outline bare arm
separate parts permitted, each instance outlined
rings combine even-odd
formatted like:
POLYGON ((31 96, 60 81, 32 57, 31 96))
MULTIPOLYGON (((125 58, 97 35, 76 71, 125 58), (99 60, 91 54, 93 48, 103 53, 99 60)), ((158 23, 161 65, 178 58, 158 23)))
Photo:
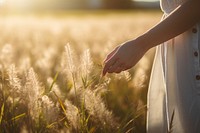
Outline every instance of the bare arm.
POLYGON ((200 21, 200 0, 189 0, 172 12, 166 19, 162 21, 154 27, 141 36, 136 39, 137 40, 141 42, 143 44, 148 45, 151 47, 153 47, 170 39, 182 33, 193 26, 195 24, 200 21))
POLYGON ((133 40, 126 42, 120 46, 119 46, 108 55, 105 60, 105 65, 103 69, 103 75, 105 75, 108 71, 108 73, 112 73, 114 72, 118 73, 124 70, 126 70, 130 68, 136 64, 141 58, 145 53, 150 48, 160 44, 180 34, 187 30, 200 21, 200 0, 189 0, 180 6, 171 13, 167 18, 162 21, 145 33, 137 38, 133 40))

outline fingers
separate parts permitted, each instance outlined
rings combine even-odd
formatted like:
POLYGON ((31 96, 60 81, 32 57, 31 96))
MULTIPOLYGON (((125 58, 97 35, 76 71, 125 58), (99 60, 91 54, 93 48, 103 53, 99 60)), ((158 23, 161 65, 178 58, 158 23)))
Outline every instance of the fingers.
POLYGON ((131 66, 128 66, 124 64, 119 62, 119 58, 113 65, 108 68, 107 73, 119 73, 123 71, 127 70, 131 68, 131 66))
MULTIPOLYGON (((112 65, 114 66, 110 68, 113 70, 110 70, 109 68, 108 73, 114 73, 112 72, 119 73, 123 71, 127 70, 131 68, 131 66, 127 66, 126 64, 122 63, 116 63, 116 65, 112 65), (117 65, 118 64, 120 65, 117 65)), ((119 60, 118 59, 118 61, 119 61, 119 60)))
POLYGON ((105 67, 104 67, 102 76, 105 76, 106 73, 115 73, 113 72, 117 73, 121 73, 119 72, 126 70, 125 65, 124 63, 121 63, 119 58, 115 60, 110 59, 112 60, 108 60, 105 64, 105 67))
POLYGON ((122 71, 123 64, 123 62, 122 64, 119 60, 117 61, 108 69, 108 73, 119 72, 121 69, 122 71))
POLYGON ((117 69, 116 67, 115 73, 119 73, 123 71, 123 67, 118 67, 117 69))
POLYGON ((116 52, 120 46, 116 47, 111 53, 109 53, 104 61, 104 63, 108 61, 116 52))
POLYGON ((115 57, 114 57, 112 58, 111 59, 106 61, 105 64, 104 68, 103 69, 102 76, 106 76, 105 75, 111 67, 111 66, 115 64, 115 62, 119 59, 115 57))

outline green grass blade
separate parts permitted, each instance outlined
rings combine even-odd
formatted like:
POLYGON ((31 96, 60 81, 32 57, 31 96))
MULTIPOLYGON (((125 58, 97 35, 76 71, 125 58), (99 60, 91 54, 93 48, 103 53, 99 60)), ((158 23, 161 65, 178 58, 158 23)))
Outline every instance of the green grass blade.
POLYGON ((4 112, 4 103, 3 103, 1 108, 0 119, 0 124, 1 124, 4 112))
POLYGON ((55 92, 53 92, 57 99, 65 115, 67 114, 67 112, 62 101, 57 95, 55 92))
POLYGON ((46 93, 49 93, 52 89, 54 85, 57 80, 59 73, 58 71, 56 74, 57 75, 55 75, 52 83, 48 90, 47 89, 46 93))
POLYGON ((64 119, 65 121, 65 117, 61 119, 46 126, 47 129, 50 129, 54 127, 54 125, 58 124, 58 123, 63 121, 64 119))
POLYGON ((134 127, 130 128, 127 132, 126 130, 126 133, 131 133, 133 131, 134 127))
POLYGON ((50 129, 54 127, 54 125, 55 125, 59 122, 54 122, 46 126, 47 129, 50 129))
MULTIPOLYGON (((122 128, 123 129, 124 129, 129 126, 132 122, 136 121, 137 118, 143 115, 143 110, 146 109, 147 105, 142 106, 141 108, 139 108, 137 112, 139 113, 135 114, 134 118, 128 121, 122 128)), ((133 114, 129 114, 130 116, 133 114)))
POLYGON ((20 118, 25 116, 26 114, 27 113, 23 113, 21 114, 16 116, 11 119, 13 121, 20 119, 20 118))

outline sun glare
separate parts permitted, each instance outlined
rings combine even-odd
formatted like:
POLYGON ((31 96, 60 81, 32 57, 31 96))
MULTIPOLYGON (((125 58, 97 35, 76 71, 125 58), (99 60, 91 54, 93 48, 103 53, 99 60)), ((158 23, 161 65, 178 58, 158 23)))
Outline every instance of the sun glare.
POLYGON ((26 7, 30 5, 32 0, 26 1, 28 0, 7 0, 6 4, 7 2, 8 4, 8 5, 14 8, 22 8, 26 7))
MULTIPOLYGON (((65 0, 67 1, 61 0, 57 0, 59 1, 53 0, 0 0, 0 4, 3 3, 5 3, 6 7, 7 7, 11 10, 18 10, 23 11, 32 10, 43 9, 55 7, 59 6, 63 7, 64 6, 60 4, 63 3, 64 3, 66 7, 68 5, 66 4, 71 5, 71 3, 76 3, 71 1, 74 1, 72 0, 65 0)), ((78 4, 77 2, 76 4, 78 4)))
POLYGON ((2 5, 5 1, 6 0, 0 0, 0 5, 2 5))

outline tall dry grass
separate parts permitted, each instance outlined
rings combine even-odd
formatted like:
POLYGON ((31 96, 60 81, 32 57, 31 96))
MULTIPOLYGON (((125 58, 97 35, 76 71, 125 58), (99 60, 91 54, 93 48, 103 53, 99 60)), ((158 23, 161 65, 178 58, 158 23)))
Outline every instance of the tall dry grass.
POLYGON ((139 63, 132 69, 117 75, 108 75, 103 78, 101 77, 102 61, 106 54, 116 45, 128 39, 134 38, 159 21, 160 13, 152 11, 148 12, 137 12, 112 12, 76 14, 59 15, 55 16, 49 15, 33 16, 35 15, 16 15, 0 17, 0 108, 0 132, 10 133, 11 132, 51 132, 96 133, 100 132, 104 133, 115 132, 121 133, 130 132, 145 132, 146 94, 154 50, 149 51, 139 63))

